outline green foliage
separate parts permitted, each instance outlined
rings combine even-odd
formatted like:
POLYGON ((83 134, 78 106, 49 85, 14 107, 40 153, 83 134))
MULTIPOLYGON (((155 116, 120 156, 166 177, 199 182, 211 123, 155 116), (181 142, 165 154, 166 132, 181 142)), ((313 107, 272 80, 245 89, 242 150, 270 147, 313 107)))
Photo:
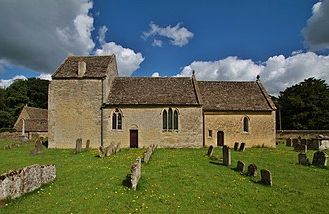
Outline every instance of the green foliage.
POLYGON ((288 88, 283 92, 281 92, 278 101, 279 108, 278 108, 281 112, 282 129, 288 129, 305 130, 309 129, 322 130, 329 129, 329 87, 324 80, 319 79, 309 78, 300 83, 288 88))
MULTIPOLYGON (((222 152, 220 148, 215 148, 214 153, 216 160, 209 160, 205 155, 208 148, 196 149, 156 149, 149 163, 142 165, 142 177, 136 191, 130 190, 122 184, 130 170, 131 165, 138 156, 142 156, 144 150, 138 149, 124 149, 115 155, 102 159, 95 157, 97 150, 91 150, 77 155, 73 155, 73 150, 48 149, 36 156, 30 156, 30 152, 33 148, 33 144, 28 144, 9 150, 4 150, 0 141, 0 174, 12 169, 16 169, 33 164, 46 164, 55 163, 57 170, 57 177, 54 182, 20 198, 14 199, 0 207, 1 213, 36 213, 45 211, 60 213, 217 213, 263 213, 265 209, 267 213, 328 213, 329 186, 328 181, 329 169, 302 166, 297 164, 297 153, 293 151, 291 147, 281 146, 277 149, 259 148, 247 148, 245 153, 231 151, 232 159, 232 166, 228 167, 221 165, 222 152), (233 170, 238 160, 242 161, 247 165, 254 163, 258 166, 258 174, 256 178, 246 177, 233 170), (272 172, 273 186, 269 187, 258 184, 260 169, 267 169, 272 172)), ((313 151, 309 151, 307 156, 311 159, 313 151)))
POLYGON ((43 80, 34 78, 30 78, 26 80, 17 80, 12 84, 8 87, 4 89, 0 87, 0 128, 8 127, 12 127, 16 120, 24 105, 27 105, 32 107, 47 108, 48 101, 48 90, 49 80, 43 80))

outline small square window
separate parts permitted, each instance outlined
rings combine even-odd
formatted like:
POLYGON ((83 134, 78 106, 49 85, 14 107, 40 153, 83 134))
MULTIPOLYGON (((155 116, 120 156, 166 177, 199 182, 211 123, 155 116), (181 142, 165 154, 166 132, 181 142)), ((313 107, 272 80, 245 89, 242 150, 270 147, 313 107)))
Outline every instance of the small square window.
POLYGON ((212 135, 212 130, 208 130, 208 137, 210 137, 211 139, 212 135))

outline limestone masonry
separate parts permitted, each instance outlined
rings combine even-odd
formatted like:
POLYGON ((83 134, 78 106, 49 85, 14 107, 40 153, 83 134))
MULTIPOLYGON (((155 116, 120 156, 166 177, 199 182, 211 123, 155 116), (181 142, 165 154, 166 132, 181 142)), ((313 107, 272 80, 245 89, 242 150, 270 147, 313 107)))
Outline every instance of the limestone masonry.
POLYGON ((257 146, 275 147, 275 107, 269 96, 259 80, 246 82, 218 81, 197 81, 194 74, 190 77, 118 77, 115 55, 109 56, 69 56, 59 67, 53 75, 49 88, 48 105, 48 139, 50 148, 74 148, 77 139, 82 138, 84 142, 90 139, 90 147, 95 148, 120 143, 121 147, 141 148, 154 144, 160 147, 185 147, 220 146, 226 145, 232 148, 235 142, 244 142, 246 147, 257 146))

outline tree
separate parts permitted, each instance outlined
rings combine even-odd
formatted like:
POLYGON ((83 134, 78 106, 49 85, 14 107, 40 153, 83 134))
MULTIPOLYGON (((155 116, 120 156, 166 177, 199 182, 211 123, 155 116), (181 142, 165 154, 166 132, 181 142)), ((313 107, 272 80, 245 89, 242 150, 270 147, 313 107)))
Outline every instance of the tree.
POLYGON ((0 88, 0 128, 9 127, 13 126, 16 120, 24 105, 27 105, 32 107, 47 108, 48 104, 48 90, 49 80, 43 80, 34 78, 30 78, 26 80, 17 80, 5 89, 0 88))
POLYGON ((329 129, 329 87, 324 80, 312 78, 309 78, 291 87, 287 88, 284 92, 280 92, 278 100, 278 106, 281 113, 282 129, 286 129, 309 130, 313 129, 320 130, 329 129))

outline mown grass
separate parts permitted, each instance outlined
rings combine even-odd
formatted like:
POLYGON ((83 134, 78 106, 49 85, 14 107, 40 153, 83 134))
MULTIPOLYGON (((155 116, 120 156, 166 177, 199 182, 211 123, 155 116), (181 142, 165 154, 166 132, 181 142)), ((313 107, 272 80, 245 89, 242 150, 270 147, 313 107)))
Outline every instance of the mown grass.
MULTIPOLYGON (((0 212, 11 213, 35 213, 39 212, 50 213, 153 213, 246 213, 329 213, 329 169, 301 166, 297 164, 297 153, 281 145, 277 149, 259 148, 251 148, 242 153, 232 151, 232 167, 221 166, 221 150, 217 147, 214 154, 219 160, 210 160, 205 156, 207 149, 157 149, 148 164, 142 166, 142 176, 137 191, 133 191, 122 185, 123 180, 130 171, 130 167, 133 161, 144 152, 140 149, 125 149, 113 156, 102 159, 95 157, 97 152, 93 150, 76 155, 70 150, 49 149, 36 156, 30 156, 33 145, 27 145, 9 150, 4 150, 3 145, 9 142, 0 142, 0 173, 37 163, 43 164, 54 163, 57 169, 57 177, 54 182, 24 196, 10 201, 0 208, 0 212), (264 186, 257 183, 260 177, 252 178, 241 175, 232 169, 236 166, 237 160, 243 160, 246 164, 255 163, 259 170, 263 168, 269 169, 273 176, 273 187, 264 186)), ((312 157, 312 151, 307 156, 312 157)))

